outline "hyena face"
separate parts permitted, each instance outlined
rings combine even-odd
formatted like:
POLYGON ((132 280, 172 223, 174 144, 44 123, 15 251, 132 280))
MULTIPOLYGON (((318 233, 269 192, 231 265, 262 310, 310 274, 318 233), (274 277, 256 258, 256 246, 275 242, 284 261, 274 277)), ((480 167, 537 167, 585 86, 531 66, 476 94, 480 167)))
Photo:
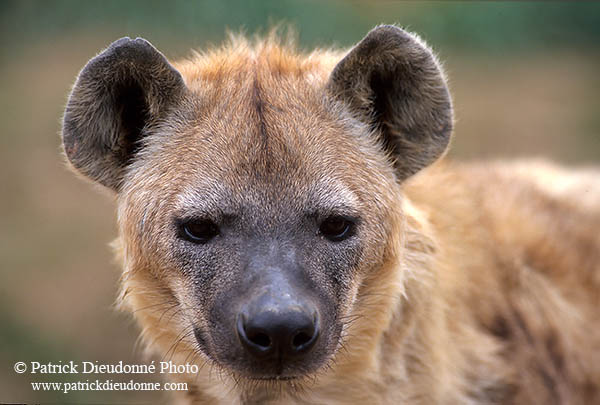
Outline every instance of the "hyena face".
MULTIPOLYGON (((387 169, 388 177, 379 174, 386 168, 384 159, 369 162, 370 143, 361 142, 357 132, 362 126, 328 112, 339 108, 318 91, 305 91, 301 97, 292 90, 307 84, 296 78, 272 78, 272 72, 257 67, 236 73, 236 82, 225 79, 225 83, 202 83, 202 94, 184 114, 185 120, 176 120, 186 107, 180 107, 167 118, 168 126, 154 129, 129 172, 122 193, 122 222, 125 226, 125 240, 139 241, 139 256, 154 258, 156 264, 145 267, 162 279, 188 313, 199 349, 217 361, 245 375, 258 378, 293 377, 315 370, 325 362, 338 345, 343 319, 347 315, 363 270, 381 262, 389 214, 369 195, 376 195, 378 187, 394 187, 392 171, 387 169), (280 96, 267 87, 269 79, 286 91, 280 96)), ((187 87, 196 85, 188 80, 187 87)))
POLYGON ((177 308, 179 329, 172 334, 191 338, 195 353, 238 375, 254 379, 292 379, 316 372, 332 358, 343 341, 345 326, 355 312, 363 281, 397 259, 395 253, 400 220, 398 183, 439 157, 446 147, 451 129, 451 106, 444 80, 432 55, 416 38, 395 27, 378 27, 332 68, 325 59, 302 58, 268 41, 252 49, 243 44, 173 66, 145 40, 120 39, 91 61, 82 71, 70 97, 65 114, 63 136, 66 155, 77 170, 119 193, 119 223, 128 277, 145 278, 142 288, 177 308))

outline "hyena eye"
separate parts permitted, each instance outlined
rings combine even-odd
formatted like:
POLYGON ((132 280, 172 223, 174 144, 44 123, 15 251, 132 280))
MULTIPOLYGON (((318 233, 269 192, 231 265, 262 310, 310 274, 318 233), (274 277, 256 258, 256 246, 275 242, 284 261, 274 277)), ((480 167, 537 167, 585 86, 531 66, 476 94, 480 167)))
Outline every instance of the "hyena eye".
POLYGON ((184 221, 180 226, 181 228, 181 236, 185 239, 193 243, 202 244, 206 243, 219 234, 219 228, 213 221, 206 219, 193 219, 184 221))
POLYGON ((321 224, 319 228, 320 233, 326 238, 334 242, 342 241, 352 235, 353 222, 341 216, 330 216, 324 220, 321 224))

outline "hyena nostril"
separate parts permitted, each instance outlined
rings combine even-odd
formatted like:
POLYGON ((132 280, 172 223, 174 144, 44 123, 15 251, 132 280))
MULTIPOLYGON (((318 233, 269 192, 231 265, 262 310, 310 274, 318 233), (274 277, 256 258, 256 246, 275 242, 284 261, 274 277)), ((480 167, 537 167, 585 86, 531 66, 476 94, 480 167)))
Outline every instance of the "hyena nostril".
POLYGON ((258 346, 265 348, 267 348, 272 345, 270 344, 272 343, 270 338, 267 334, 260 332, 259 332, 251 334, 247 334, 247 336, 250 341, 258 346))
POLYGON ((244 348, 253 355, 260 358, 272 354, 276 349, 274 346, 274 342, 267 332, 262 328, 255 325, 250 321, 249 323, 242 314, 237 318, 237 335, 244 348))
POLYGON ((292 344, 295 349, 299 349, 304 345, 308 343, 312 338, 312 336, 304 332, 299 332, 293 339, 292 344))

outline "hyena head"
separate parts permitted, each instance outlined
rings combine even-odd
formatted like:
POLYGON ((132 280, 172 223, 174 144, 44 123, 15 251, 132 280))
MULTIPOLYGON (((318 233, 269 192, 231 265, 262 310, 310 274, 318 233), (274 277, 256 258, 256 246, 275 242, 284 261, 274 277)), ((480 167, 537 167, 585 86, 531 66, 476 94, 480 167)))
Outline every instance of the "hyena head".
MULTIPOLYGON (((378 26, 344 56, 324 51, 302 56, 270 39, 251 45, 240 38, 228 46, 173 65, 146 40, 124 38, 115 42, 84 66, 71 93, 64 116, 63 139, 66 156, 79 172, 118 193, 120 236, 125 270, 122 287, 148 338, 166 354, 184 351, 190 361, 209 362, 234 376, 256 380, 286 380, 306 377, 324 369, 343 343, 351 346, 353 335, 347 329, 362 306, 369 291, 397 282, 402 222, 400 183, 438 158, 448 146, 452 123, 452 108, 445 80, 433 55, 419 39, 394 26, 378 26)), ((379 314, 376 310, 361 321, 373 340, 379 314)))

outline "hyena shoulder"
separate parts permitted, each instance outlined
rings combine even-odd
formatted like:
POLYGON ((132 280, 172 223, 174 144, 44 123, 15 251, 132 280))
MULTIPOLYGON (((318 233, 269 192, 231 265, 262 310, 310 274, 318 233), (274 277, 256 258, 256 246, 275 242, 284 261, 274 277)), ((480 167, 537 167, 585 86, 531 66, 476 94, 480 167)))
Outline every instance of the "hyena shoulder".
POLYGON ((474 398, 496 398, 499 403, 584 403, 598 399, 600 378, 599 355, 600 336, 589 328, 600 321, 596 309, 600 301, 600 234, 594 230, 600 225, 600 170, 592 168, 569 170, 538 159, 526 161, 470 164, 439 164, 424 171, 410 180, 405 189, 406 194, 432 225, 431 237, 442 258, 436 264, 437 292, 449 310, 448 320, 454 324, 457 347, 464 343, 458 354, 472 371, 463 374, 474 398), (472 357, 474 352, 480 352, 479 361, 472 357))

